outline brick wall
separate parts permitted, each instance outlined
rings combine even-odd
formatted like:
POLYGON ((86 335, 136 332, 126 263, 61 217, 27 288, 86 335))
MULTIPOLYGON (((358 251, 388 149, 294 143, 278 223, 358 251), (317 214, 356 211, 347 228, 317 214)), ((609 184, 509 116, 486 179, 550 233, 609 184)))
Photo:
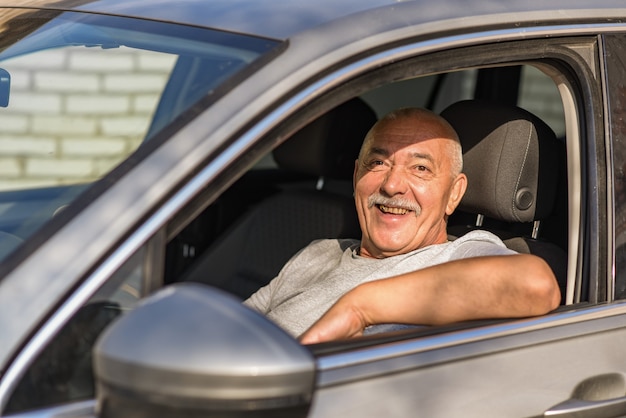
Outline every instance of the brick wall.
POLYGON ((7 60, 1 64, 11 75, 11 91, 9 107, 0 109, 0 190, 75 183, 92 181, 108 171, 136 148, 144 137, 156 105, 174 62, 174 57, 148 52, 140 52, 124 48, 109 49, 76 47, 35 53, 7 60))

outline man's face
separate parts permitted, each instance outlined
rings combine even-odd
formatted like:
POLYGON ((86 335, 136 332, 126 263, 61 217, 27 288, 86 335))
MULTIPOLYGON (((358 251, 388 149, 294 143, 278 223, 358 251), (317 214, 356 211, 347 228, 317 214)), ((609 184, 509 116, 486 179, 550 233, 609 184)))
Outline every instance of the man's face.
POLYGON ((384 122, 377 127, 375 133, 365 144, 355 168, 354 181, 356 207, 362 232, 361 256, 381 258, 405 253, 432 244, 442 243, 447 240, 446 221, 458 204, 465 190, 466 178, 462 173, 454 179, 450 157, 454 142, 446 137, 434 122, 405 117, 384 122))

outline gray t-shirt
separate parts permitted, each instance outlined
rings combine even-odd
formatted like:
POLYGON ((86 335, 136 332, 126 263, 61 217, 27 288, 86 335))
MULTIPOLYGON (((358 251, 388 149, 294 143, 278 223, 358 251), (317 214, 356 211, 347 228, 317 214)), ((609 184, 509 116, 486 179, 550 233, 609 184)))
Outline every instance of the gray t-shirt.
POLYGON ((472 231, 453 241, 426 247, 404 254, 382 259, 365 258, 358 255, 360 241, 347 239, 330 239, 314 241, 295 255, 268 285, 260 289, 243 303, 264 314, 294 336, 299 336, 324 314, 341 296, 361 283, 395 276, 453 260, 479 256, 515 254, 506 247, 498 237, 486 231, 472 231))

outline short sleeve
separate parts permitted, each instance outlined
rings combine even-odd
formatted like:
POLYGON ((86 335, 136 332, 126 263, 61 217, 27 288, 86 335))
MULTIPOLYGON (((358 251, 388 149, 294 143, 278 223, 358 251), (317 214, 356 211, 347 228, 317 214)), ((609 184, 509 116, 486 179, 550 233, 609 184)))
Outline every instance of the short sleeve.
POLYGON ((518 253, 506 247, 506 245, 495 235, 486 231, 472 231, 454 241, 454 248, 452 259, 457 259, 483 256, 508 255, 516 254, 518 253))
POLYGON ((263 314, 267 314, 271 310, 272 296, 276 288, 279 287, 290 269, 290 267, 297 259, 308 247, 305 247, 293 256, 283 267, 277 276, 266 285, 259 289, 242 303, 245 305, 263 314))

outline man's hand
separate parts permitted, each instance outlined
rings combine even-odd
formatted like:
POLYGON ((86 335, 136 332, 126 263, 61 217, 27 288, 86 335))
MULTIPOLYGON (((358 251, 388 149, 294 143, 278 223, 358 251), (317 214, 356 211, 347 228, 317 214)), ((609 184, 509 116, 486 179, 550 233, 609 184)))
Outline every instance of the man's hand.
POLYGON ((560 300, 560 292, 555 277, 545 261, 533 255, 517 254, 518 255, 478 257, 453 261, 394 277, 361 284, 340 298, 300 339, 303 345, 360 336, 366 326, 386 323, 424 325, 439 325, 469 320, 526 317, 542 315, 558 307, 560 300))
POLYGON ((365 327, 369 325, 358 307, 352 302, 359 300, 358 287, 341 298, 310 328, 300 338, 301 344, 313 344, 326 341, 346 339, 361 336, 365 327))

